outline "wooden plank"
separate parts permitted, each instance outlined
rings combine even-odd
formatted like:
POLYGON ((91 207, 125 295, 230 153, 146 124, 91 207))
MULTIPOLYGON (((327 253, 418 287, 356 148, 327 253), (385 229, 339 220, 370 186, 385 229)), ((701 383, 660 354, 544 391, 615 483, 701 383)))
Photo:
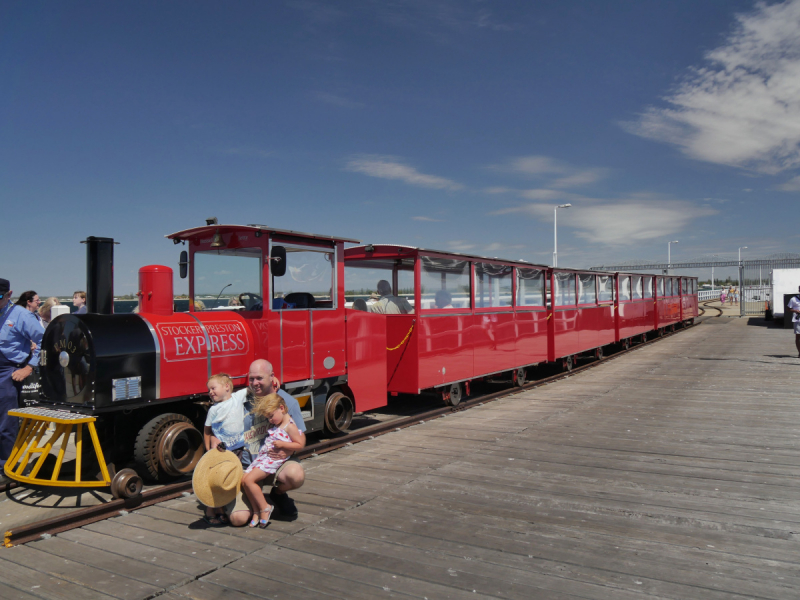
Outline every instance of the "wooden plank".
POLYGON ((170 569, 195 577, 208 572, 216 567, 215 563, 190 556, 162 549, 132 541, 94 532, 84 528, 80 528, 61 533, 58 537, 67 540, 80 543, 84 546, 103 551, 113 556, 121 556, 140 561, 145 564, 168 565, 170 569))
POLYGON ((18 563, 9 561, 5 558, 19 547, 4 550, 0 556, 0 570, 3 584, 0 589, 12 590, 11 595, 12 599, 18 591, 24 591, 39 598, 47 600, 112 600, 113 597, 56 576, 48 575, 18 563))
POLYGON ((140 528, 127 524, 127 519, 117 518, 88 525, 82 528, 91 531, 101 533, 124 540, 128 540, 155 548, 192 557, 196 557, 214 564, 224 564, 242 556, 247 552, 239 549, 224 548, 219 546, 176 537, 167 533, 140 528))
POLYGON ((148 584, 74 561, 53 556, 30 545, 14 547, 3 554, 3 559, 16 565, 8 568, 15 571, 20 567, 26 566, 39 573, 39 577, 48 576, 59 578, 77 585, 84 589, 123 600, 133 600, 151 596, 163 590, 160 586, 148 584))
POLYGON ((100 570, 112 573, 116 585, 123 585, 124 578, 130 579, 154 586, 160 589, 166 589, 189 581, 192 577, 180 571, 175 570, 170 563, 158 563, 154 561, 147 563, 118 554, 114 554, 63 538, 59 536, 29 544, 25 547, 32 548, 53 557, 60 557, 77 565, 81 565, 81 569, 88 568, 94 570, 100 570))

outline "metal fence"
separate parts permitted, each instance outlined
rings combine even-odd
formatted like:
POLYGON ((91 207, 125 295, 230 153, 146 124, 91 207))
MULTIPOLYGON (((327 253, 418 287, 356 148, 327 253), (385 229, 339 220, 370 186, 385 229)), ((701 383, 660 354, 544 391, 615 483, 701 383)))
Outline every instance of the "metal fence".
POLYGON ((717 289, 713 290, 698 290, 698 301, 705 301, 710 300, 719 299, 721 293, 721 289, 717 289))
MULTIPOLYGON (((740 314, 744 316, 763 316, 767 307, 772 305, 771 290, 771 278, 773 269, 800 268, 800 259, 793 258, 773 259, 744 261, 739 269, 739 287, 741 291, 740 314)), ((774 302, 782 302, 783 298, 776 298, 774 302)))

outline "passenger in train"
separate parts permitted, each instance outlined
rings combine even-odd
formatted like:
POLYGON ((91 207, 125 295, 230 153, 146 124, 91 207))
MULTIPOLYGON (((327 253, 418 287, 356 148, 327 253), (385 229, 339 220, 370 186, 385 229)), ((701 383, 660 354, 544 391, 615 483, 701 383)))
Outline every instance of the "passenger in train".
POLYGON ((407 314, 413 312, 413 308, 408 301, 404 298, 393 295, 391 286, 389 282, 385 280, 380 280, 377 284, 377 291, 380 299, 370 306, 370 312, 382 314, 407 314))
POLYGON ((798 290, 798 294, 789 300, 788 307, 789 311, 793 313, 792 318, 795 335, 795 342, 798 353, 798 358, 800 358, 800 287, 798 290))
MULTIPOLYGON (((301 434, 301 442, 305 445, 305 425, 299 405, 296 399, 280 388, 280 383, 274 374, 272 364, 260 358, 251 364, 248 373, 248 388, 236 391, 231 397, 235 400, 243 400, 243 418, 244 446, 241 462, 245 468, 249 466, 253 458, 257 454, 266 435, 266 419, 255 414, 254 407, 255 398, 276 393, 284 400, 289 414, 292 418, 301 434)), ((275 474, 267 477, 263 484, 273 486, 268 496, 271 504, 277 507, 283 519, 292 520, 297 517, 297 510, 293 500, 288 496, 287 492, 302 487, 306 475, 302 466, 297 460, 286 460, 275 474)), ((236 499, 225 508, 232 526, 243 526, 251 520, 254 512, 245 494, 240 489, 236 499)), ((269 456, 276 459, 289 459, 294 452, 284 449, 272 449, 269 456)))
POLYGON ((446 290, 439 290, 435 296, 435 302, 436 308, 445 309, 453 308, 452 303, 452 297, 450 293, 446 290))
POLYGON ((353 301, 352 307, 354 310, 358 310, 366 312, 369 312, 368 306, 363 298, 358 298, 353 301))

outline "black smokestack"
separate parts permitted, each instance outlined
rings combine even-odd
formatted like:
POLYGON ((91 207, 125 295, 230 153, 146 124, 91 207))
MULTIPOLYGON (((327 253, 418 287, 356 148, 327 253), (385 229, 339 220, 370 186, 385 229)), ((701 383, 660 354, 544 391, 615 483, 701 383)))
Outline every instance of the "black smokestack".
POLYGON ((113 238, 109 238, 89 236, 83 243, 87 244, 87 284, 86 288, 87 298, 87 313, 113 314, 113 247, 115 243, 113 238))

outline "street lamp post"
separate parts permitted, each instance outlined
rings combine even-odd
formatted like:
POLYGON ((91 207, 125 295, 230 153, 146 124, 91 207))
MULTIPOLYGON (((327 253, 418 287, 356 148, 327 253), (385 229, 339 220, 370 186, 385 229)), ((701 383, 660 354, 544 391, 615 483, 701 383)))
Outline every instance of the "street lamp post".
POLYGON ((738 249, 738 260, 739 282, 738 289, 740 309, 740 316, 744 316, 744 310, 745 304, 744 300, 743 279, 743 265, 741 259, 741 249, 746 249, 749 247, 745 246, 738 249))
MULTIPOLYGON (((712 295, 713 297, 714 285, 714 267, 712 263, 711 274, 711 287, 712 295)), ((717 258, 718 256, 719 255, 716 254, 712 255, 712 258, 717 258)))
POLYGON ((668 273, 671 267, 671 244, 674 243, 676 244, 680 242, 678 241, 672 241, 668 242, 668 273))
POLYGON ((569 202, 568 204, 559 205, 554 208, 554 242, 553 263, 553 267, 557 267, 557 210, 560 208, 568 208, 572 206, 569 202))

